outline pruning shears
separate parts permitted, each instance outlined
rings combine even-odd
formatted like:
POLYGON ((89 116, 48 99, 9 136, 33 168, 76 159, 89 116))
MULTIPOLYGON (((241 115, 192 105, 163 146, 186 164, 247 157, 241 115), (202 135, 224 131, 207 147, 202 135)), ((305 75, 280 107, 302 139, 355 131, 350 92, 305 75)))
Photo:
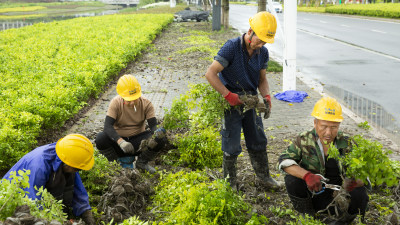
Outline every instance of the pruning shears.
POLYGON ((326 183, 330 180, 326 178, 320 174, 315 174, 321 177, 322 178, 321 181, 322 185, 323 185, 321 190, 317 192, 313 191, 310 192, 314 195, 318 195, 324 192, 326 188, 327 188, 338 191, 339 191, 341 187, 342 186, 326 183))

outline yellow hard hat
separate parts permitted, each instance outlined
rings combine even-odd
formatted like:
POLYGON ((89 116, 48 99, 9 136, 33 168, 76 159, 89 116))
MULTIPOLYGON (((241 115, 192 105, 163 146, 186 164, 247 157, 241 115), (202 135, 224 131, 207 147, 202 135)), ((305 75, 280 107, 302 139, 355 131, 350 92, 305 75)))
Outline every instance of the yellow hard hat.
POLYGON ((264 11, 263 11, 256 14, 249 19, 249 24, 252 29, 256 34, 258 38, 264 42, 269 43, 274 43, 274 37, 276 32, 277 24, 275 16, 274 17, 271 13, 264 11))
POLYGON ((323 120, 335 122, 341 122, 343 121, 342 110, 341 106, 337 100, 333 98, 329 97, 322 97, 315 105, 313 111, 311 114, 314 117, 318 119, 323 120))
POLYGON ((127 74, 128 75, 123 75, 118 81, 116 89, 118 94, 125 100, 128 101, 132 101, 138 99, 141 95, 141 87, 137 80, 133 75, 127 74))
POLYGON ((69 134, 63 138, 58 141, 56 145, 56 151, 57 155, 60 159, 63 162, 67 165, 71 167, 83 170, 89 170, 93 167, 94 163, 94 149, 92 144, 89 139, 82 135, 78 134, 69 134))

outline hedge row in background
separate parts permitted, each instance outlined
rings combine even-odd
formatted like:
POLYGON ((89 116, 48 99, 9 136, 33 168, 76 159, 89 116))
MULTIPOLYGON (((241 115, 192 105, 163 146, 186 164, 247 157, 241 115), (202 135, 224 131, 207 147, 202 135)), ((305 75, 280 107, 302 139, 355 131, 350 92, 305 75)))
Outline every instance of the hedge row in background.
POLYGON ((0 4, 0 8, 6 8, 25 7, 35 6, 50 7, 67 5, 71 5, 90 6, 104 6, 105 4, 101 2, 96 1, 76 2, 78 1, 70 2, 33 2, 33 1, 28 3, 20 2, 11 2, 6 0, 4 3, 3 0, 0 4))
POLYGON ((39 10, 44 9, 47 7, 37 6, 31 6, 29 7, 22 7, 6 8, 0 8, 0 13, 11 12, 26 12, 39 10))
POLYGON ((346 14, 355 15, 371 16, 376 17, 396 18, 400 18, 400 4, 398 3, 383 3, 381 4, 366 4, 360 5, 350 4, 342 5, 338 5, 327 7, 325 11, 328 13, 346 14))
POLYGON ((400 3, 380 3, 378 4, 346 4, 336 5, 324 7, 323 6, 317 7, 312 6, 310 7, 300 6, 296 9, 299 11, 308 12, 329 13, 342 14, 357 15, 377 17, 396 18, 400 18, 400 3))
POLYGON ((94 96, 98 94, 106 83, 131 61, 139 55, 141 51, 147 48, 158 33, 173 20, 173 15, 167 14, 150 15, 145 13, 138 15, 114 15, 98 17, 82 18, 36 25, 15 29, 7 30, 0 33, 0 157, 0 169, 7 169, 36 144, 36 139, 43 129, 60 127, 83 107, 90 96, 94 96))

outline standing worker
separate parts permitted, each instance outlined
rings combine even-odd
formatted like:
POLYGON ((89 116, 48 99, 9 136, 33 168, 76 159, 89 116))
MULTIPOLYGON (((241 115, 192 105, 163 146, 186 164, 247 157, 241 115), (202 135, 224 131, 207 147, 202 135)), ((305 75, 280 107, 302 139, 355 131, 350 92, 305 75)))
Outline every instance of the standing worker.
MULTIPOLYGON (((351 195, 351 201, 347 211, 341 212, 339 217, 331 224, 350 224, 359 213, 362 217, 365 213, 369 199, 364 184, 361 180, 355 178, 342 180, 345 174, 344 168, 340 165, 336 159, 328 157, 328 150, 330 145, 334 144, 342 157, 351 151, 354 144, 352 139, 347 135, 339 131, 340 124, 343 120, 341 105, 334 98, 326 97, 322 97, 315 105, 311 114, 314 118, 314 129, 301 133, 289 147, 283 152, 279 158, 279 168, 283 170, 286 174, 285 179, 286 189, 296 211, 314 216, 317 211, 326 209, 328 205, 332 202, 334 198, 332 189, 326 188, 322 192, 322 181, 328 179, 330 184, 341 186, 351 195)), ((333 206, 328 209, 334 211, 333 206)))
POLYGON ((36 195, 38 191, 35 188, 45 187, 57 200, 61 200, 66 207, 64 208, 67 213, 71 207, 74 215, 82 218, 86 224, 95 225, 95 221, 89 204, 88 195, 79 175, 79 170, 90 170, 94 164, 94 151, 92 143, 85 136, 78 134, 69 134, 57 142, 39 147, 30 152, 20 159, 6 174, 3 178, 10 180, 10 172, 22 170, 30 170, 29 181, 29 187, 25 189, 27 196, 32 199, 39 199, 42 197, 36 195))
POLYGON ((101 154, 105 155, 109 161, 118 160, 123 168, 133 168, 133 164, 135 156, 139 155, 136 163, 136 167, 154 174, 157 171, 147 163, 154 159, 159 151, 166 144, 165 129, 161 128, 157 129, 157 120, 155 116, 155 111, 152 103, 147 99, 142 96, 141 87, 136 78, 132 75, 127 74, 121 77, 118 81, 116 88, 118 95, 111 100, 104 123, 104 131, 98 134, 95 141, 97 147, 101 154), (146 120, 150 129, 146 131, 146 120))
POLYGON ((271 105, 271 100, 269 86, 266 75, 266 70, 268 66, 269 56, 268 49, 263 46, 267 43, 273 43, 277 25, 275 17, 271 14, 267 12, 260 12, 249 19, 250 28, 246 33, 239 37, 227 41, 214 58, 213 62, 207 70, 206 77, 208 81, 216 91, 218 91, 229 103, 233 107, 225 111, 221 133, 222 137, 223 165, 224 177, 228 177, 232 188, 236 190, 236 166, 237 158, 242 150, 240 143, 242 127, 251 162, 257 176, 263 185, 269 188, 279 188, 280 185, 270 176, 266 149, 267 145, 267 139, 265 134, 261 117, 257 115, 255 109, 251 109, 243 112, 243 103, 238 96, 243 95, 257 95, 257 89, 259 90, 267 107, 268 111, 263 118, 268 118, 270 113, 271 105))

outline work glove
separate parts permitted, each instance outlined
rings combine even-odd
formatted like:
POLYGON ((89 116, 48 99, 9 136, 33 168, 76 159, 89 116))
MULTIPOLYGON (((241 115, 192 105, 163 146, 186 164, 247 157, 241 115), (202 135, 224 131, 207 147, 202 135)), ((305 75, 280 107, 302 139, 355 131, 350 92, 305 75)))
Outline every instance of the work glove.
POLYGON ((343 183, 343 187, 347 192, 351 192, 353 189, 357 187, 357 181, 354 179, 352 179, 346 178, 343 183))
POLYGON ((264 119, 268 119, 270 116, 272 103, 271 105, 271 99, 270 95, 266 95, 263 100, 266 108, 266 111, 264 115, 264 119))
POLYGON ((223 97, 228 101, 231 106, 235 106, 243 104, 243 102, 239 99, 239 95, 231 92, 230 92, 225 96, 223 97))
POLYGON ((133 145, 131 143, 124 140, 122 140, 119 144, 120 148, 125 152, 123 153, 130 154, 134 154, 135 152, 133 145))
POLYGON ((82 220, 86 223, 84 224, 91 225, 96 225, 95 220, 94 218, 91 210, 86 210, 81 216, 82 220))
POLYGON ((318 192, 322 190, 322 185, 321 181, 323 178, 322 176, 313 174, 314 173, 308 172, 303 176, 303 181, 304 179, 306 183, 309 190, 311 191, 318 192))

